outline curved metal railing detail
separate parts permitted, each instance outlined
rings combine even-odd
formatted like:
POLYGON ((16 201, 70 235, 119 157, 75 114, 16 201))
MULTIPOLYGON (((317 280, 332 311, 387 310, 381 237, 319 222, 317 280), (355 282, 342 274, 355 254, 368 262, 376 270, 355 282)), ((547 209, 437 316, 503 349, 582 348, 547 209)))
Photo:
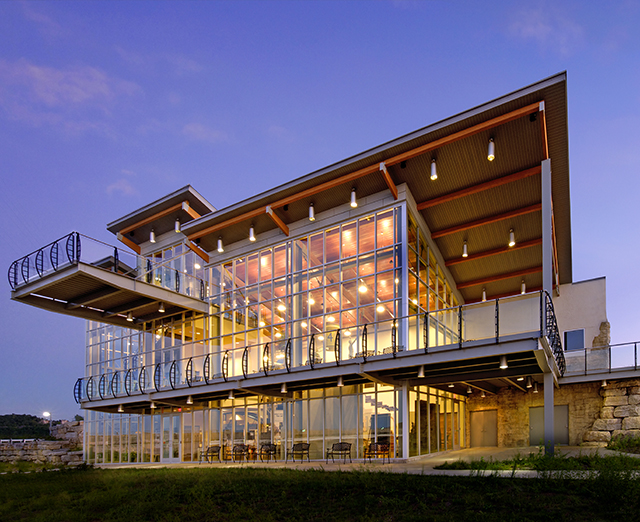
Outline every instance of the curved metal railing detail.
POLYGON ((95 388, 94 380, 92 376, 88 378, 86 389, 87 391, 87 400, 92 401, 94 397, 95 393, 94 386, 95 388))
POLYGON ((397 321, 395 318, 393 321, 391 336, 391 344, 393 357, 395 358, 397 354, 397 321))
POLYGON ((147 381, 147 373, 146 366, 142 366, 139 373, 138 378, 138 382, 140 393, 144 393, 146 389, 147 381))
POLYGON ((363 327, 363 329, 361 338, 362 348, 362 356, 365 363, 368 354, 367 349, 368 351, 368 332, 367 328, 368 326, 366 323, 363 327))
POLYGON ((263 350, 262 362, 263 366, 263 371, 266 377, 268 375, 270 364, 270 351, 269 349, 270 343, 266 343, 266 344, 263 350))
POLYGON ((292 340, 290 337, 287 341, 285 348, 285 366, 288 374, 291 372, 291 361, 292 340))
POLYGON ((127 396, 131 396, 132 386, 132 369, 128 369, 125 375, 124 384, 125 394, 126 392, 127 396))
POLYGON ((161 385, 161 367, 162 363, 157 363, 154 368, 153 381, 154 387, 156 391, 160 391, 161 385))
POLYGON ((315 362, 316 358, 315 349, 315 334, 312 334, 309 343, 309 364, 312 370, 315 368, 315 362))
POLYGON ((174 359, 171 363, 169 370, 169 380, 172 390, 175 390, 176 385, 177 373, 177 367, 176 362, 174 359))
POLYGON ((246 346, 243 351, 242 358, 242 371, 244 379, 246 379, 248 375, 248 351, 249 347, 247 346, 246 346))
POLYGON ((210 368, 211 370, 210 361, 210 355, 212 354, 207 354, 204 361, 203 366, 203 376, 206 384, 208 385, 210 380, 210 368))
POLYGON ((192 387, 193 377, 193 359, 194 358, 190 357, 187 363, 185 371, 185 379, 188 386, 188 387, 192 387))
POLYGON ((74 386, 74 397, 76 404, 80 404, 82 397, 82 388, 83 380, 82 378, 78 378, 74 386))
POLYGON ((98 385, 98 393, 100 397, 100 399, 104 399, 104 395, 106 394, 106 375, 108 374, 102 374, 100 377, 98 385))
POLYGON ((110 386, 111 393, 114 398, 118 395, 119 373, 120 372, 116 371, 111 379, 110 386))
POLYGON ((334 353, 336 361, 336 365, 338 366, 340 365, 341 355, 341 344, 340 329, 337 329, 334 344, 334 353))
POLYGON ((221 369, 223 378, 226 383, 228 380, 228 368, 229 354, 229 350, 226 350, 224 353, 221 364, 221 369))
POLYGON ((545 291, 545 334, 548 339, 550 346, 552 350, 561 376, 563 376, 566 370, 566 362, 562 346, 561 339, 556 319, 556 315, 554 309, 553 302, 549 293, 545 291))

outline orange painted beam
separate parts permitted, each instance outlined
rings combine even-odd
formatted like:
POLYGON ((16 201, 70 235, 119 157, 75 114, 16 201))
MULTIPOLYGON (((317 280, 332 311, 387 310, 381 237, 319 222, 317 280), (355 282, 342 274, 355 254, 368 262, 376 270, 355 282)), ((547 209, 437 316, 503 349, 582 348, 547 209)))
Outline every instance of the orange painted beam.
POLYGON ((396 201, 398 198, 398 192, 397 188, 390 175, 384 162, 380 163, 380 171, 383 175, 383 178, 396 201))
POLYGON ((536 204, 529 206, 520 208, 505 213, 487 217, 482 219, 457 225, 449 228, 434 232, 430 235, 435 239, 458 232, 463 231, 482 226, 514 217, 540 211, 542 207, 541 204, 536 204))
POLYGON ((543 154, 543 159, 545 160, 549 158, 548 141, 546 119, 545 103, 543 100, 539 105, 540 121, 542 138, 543 154))
POLYGON ((280 218, 274 211, 272 207, 269 204, 266 208, 266 212, 286 236, 289 236, 289 228, 280 218))
POLYGON ((518 243, 512 247, 507 246, 496 249, 484 251, 469 255, 466 258, 462 257, 451 259, 445 262, 445 266, 451 266, 488 257, 535 246, 542 244, 542 238, 532 240, 518 243))
POLYGON ((263 206, 256 209, 219 223, 188 235, 188 239, 194 240, 219 231, 225 228, 254 218, 264 214, 267 208, 263 206))
POLYGON ((186 241, 186 246, 190 249, 197 255, 206 263, 209 263, 210 258, 209 255, 200 248, 195 244, 190 241, 186 241))
POLYGON ((421 210, 445 203, 467 196, 491 189, 541 173, 541 166, 537 166, 532 168, 495 179, 435 198, 417 204, 417 209, 421 210))
POLYGON ((184 201, 182 204, 182 209, 187 213, 194 219, 198 219, 202 216, 191 207, 190 206, 188 201, 184 201))
POLYGON ((116 235, 117 239, 130 248, 139 255, 141 254, 141 249, 139 245, 135 243, 131 240, 123 235, 122 233, 118 232, 116 235))
POLYGON ((542 272, 542 266, 541 266, 531 268, 508 273, 476 280, 466 282, 457 284, 456 286, 458 290, 475 286, 484 285, 494 282, 511 278, 519 277, 530 274, 542 272))

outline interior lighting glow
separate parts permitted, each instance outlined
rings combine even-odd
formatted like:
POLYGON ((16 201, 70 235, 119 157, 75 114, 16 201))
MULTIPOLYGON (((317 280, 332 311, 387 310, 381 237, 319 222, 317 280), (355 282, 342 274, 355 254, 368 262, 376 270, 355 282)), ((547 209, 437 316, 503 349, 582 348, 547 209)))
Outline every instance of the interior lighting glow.
POLYGON ((162 302, 159 303, 158 312, 161 313, 165 313, 165 310, 164 303, 162 302))
POLYGON ((339 387, 343 387, 344 385, 343 377, 341 376, 339 376, 337 382, 337 386, 339 387))
POLYGON ((335 317, 331 316, 328 316, 326 321, 331 323, 335 322, 335 317))
POLYGON ((425 376, 424 369, 424 365, 421 365, 418 372, 418 378, 424 378, 425 376))
POLYGON ((486 302, 487 298, 486 290, 487 289, 483 288, 482 293, 482 302, 486 302))
POLYGON ((521 285, 521 294, 525 294, 526 292, 526 285, 524 280, 522 280, 521 285))
POLYGON ((133 317, 132 312, 128 312, 127 317, 126 321, 127 320, 129 322, 133 322, 133 317))
POLYGON ((301 324, 302 328, 307 328, 308 326, 308 324, 307 323, 303 321, 301 324))
POLYGON ((284 304, 280 303, 277 307, 277 310, 281 312, 287 311, 286 310, 286 306, 284 304))
POLYGON ((197 261, 194 265, 194 267, 197 271, 198 270, 202 268, 200 264, 197 261))
POLYGON ((259 324, 260 327, 264 327, 265 326, 265 322, 264 321, 260 321, 259 324))
POLYGON ((378 305, 377 309, 376 309, 378 313, 383 313, 385 311, 385 307, 382 305, 378 305))

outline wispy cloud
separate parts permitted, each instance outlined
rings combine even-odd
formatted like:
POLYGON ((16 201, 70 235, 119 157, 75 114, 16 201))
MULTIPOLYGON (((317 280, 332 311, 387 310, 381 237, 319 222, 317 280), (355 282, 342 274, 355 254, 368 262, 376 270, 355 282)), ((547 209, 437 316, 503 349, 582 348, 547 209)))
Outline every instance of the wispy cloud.
POLYGON ((290 131, 283 127, 278 125, 271 125, 267 130, 268 136, 278 141, 285 143, 292 143, 294 140, 294 135, 290 131))
POLYGON ((585 44, 585 31, 582 25, 566 12, 555 6, 545 2, 534 7, 524 7, 512 13, 508 28, 510 35, 517 39, 535 42, 541 50, 556 52, 565 57, 572 55, 585 44))
MULTIPOLYGON (((107 185, 106 191, 108 195, 117 194, 124 196, 133 196, 138 194, 138 192, 129 180, 125 178, 121 178, 116 181, 108 186, 107 185)), ((122 171, 127 173, 131 171, 122 171)))
POLYGON ((43 35, 51 37, 51 36, 56 37, 61 36, 63 33, 62 27, 58 23, 48 16, 38 11, 33 8, 34 3, 23 1, 21 3, 25 18, 36 23, 39 29, 43 35))
POLYGON ((112 77, 100 69, 86 66, 63 69, 37 65, 23 59, 13 62, 0 59, 0 106, 10 118, 24 121, 34 124, 45 124, 70 123, 80 131, 84 128, 98 128, 102 123, 89 117, 81 111, 99 110, 103 115, 108 113, 113 104, 120 98, 129 98, 141 92, 140 87, 132 82, 112 77))
POLYGON ((211 143, 217 143, 229 140, 227 134, 223 132, 198 123, 189 123, 183 127, 182 132, 184 135, 193 140, 199 141, 203 141, 211 143))
POLYGON ((194 60, 186 56, 178 54, 171 54, 166 57, 168 62, 172 65, 176 74, 181 75, 187 73, 193 73, 202 71, 204 68, 203 66, 194 60))
POLYGON ((204 70, 203 65, 191 58, 182 54, 176 53, 164 54, 160 55, 156 54, 144 54, 129 50, 118 45, 113 48, 123 61, 137 68, 144 67, 150 68, 159 67, 166 71, 167 64, 173 73, 179 76, 189 73, 198 73, 204 70))

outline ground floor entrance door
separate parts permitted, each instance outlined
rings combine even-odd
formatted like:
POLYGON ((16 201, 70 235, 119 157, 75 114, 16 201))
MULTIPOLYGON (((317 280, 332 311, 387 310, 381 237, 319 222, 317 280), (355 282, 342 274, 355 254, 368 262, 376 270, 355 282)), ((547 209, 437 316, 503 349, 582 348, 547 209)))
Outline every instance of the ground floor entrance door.
POLYGON ((179 413, 171 413, 162 415, 161 448, 161 462, 165 463, 180 462, 181 432, 181 417, 179 413))
POLYGON ((485 410, 483 411, 475 411, 470 413, 470 427, 471 447, 497 446, 497 410, 485 410))
MULTIPOLYGON (((554 434, 555 444, 569 445, 569 424, 568 405, 558 405, 554 407, 554 434)), ((544 445, 544 407, 529 407, 530 427, 530 446, 544 445)))

